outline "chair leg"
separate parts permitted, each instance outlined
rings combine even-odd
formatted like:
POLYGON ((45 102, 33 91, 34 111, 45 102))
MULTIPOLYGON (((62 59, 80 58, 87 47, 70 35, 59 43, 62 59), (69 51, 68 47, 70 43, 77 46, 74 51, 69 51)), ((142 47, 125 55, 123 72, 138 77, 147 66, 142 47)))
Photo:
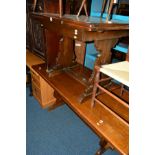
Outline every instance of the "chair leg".
POLYGON ((30 70, 26 65, 26 72, 28 80, 27 84, 29 85, 30 95, 31 96, 33 96, 32 90, 32 86, 31 75, 30 70))
POLYGON ((124 91, 124 86, 125 85, 121 84, 121 89, 120 96, 122 96, 124 91))
POLYGON ((86 5, 86 0, 83 0, 81 4, 80 8, 77 15, 78 18, 80 14, 83 7, 84 7, 86 15, 88 15, 86 5))
POLYGON ((100 68, 96 66, 95 69, 96 70, 96 74, 94 84, 92 98, 91 107, 93 107, 95 102, 93 101, 95 101, 95 97, 97 92, 97 87, 100 77, 100 68))

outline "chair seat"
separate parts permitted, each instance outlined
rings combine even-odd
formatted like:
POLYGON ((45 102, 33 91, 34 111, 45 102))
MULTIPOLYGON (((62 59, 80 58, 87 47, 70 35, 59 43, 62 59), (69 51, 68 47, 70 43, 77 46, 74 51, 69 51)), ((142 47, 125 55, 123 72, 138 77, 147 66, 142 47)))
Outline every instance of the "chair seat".
POLYGON ((121 62, 114 63, 112 64, 102 65, 100 69, 100 73, 101 72, 116 80, 129 87, 129 62, 127 61, 123 61, 121 62))

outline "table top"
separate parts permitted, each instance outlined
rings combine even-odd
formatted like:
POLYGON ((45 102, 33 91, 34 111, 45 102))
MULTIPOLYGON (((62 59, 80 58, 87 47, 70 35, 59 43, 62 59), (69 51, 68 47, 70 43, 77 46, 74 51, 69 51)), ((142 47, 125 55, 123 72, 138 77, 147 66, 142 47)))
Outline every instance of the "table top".
MULTIPOLYGON (((125 123, 110 113, 106 108, 101 106, 101 105, 96 103, 94 108, 91 108, 91 98, 90 98, 82 103, 84 104, 80 104, 79 100, 82 92, 85 90, 85 86, 83 85, 71 76, 64 71, 63 71, 58 74, 51 76, 46 72, 46 68, 44 64, 40 65, 37 65, 32 67, 42 78, 48 82, 48 84, 54 88, 54 90, 58 92, 66 103, 83 121, 87 123, 87 125, 91 127, 102 139, 102 137, 108 141, 115 148, 122 154, 128 154, 129 140, 129 126, 125 123), (103 122, 102 124, 99 122, 103 122)), ((104 102, 112 102, 110 98, 104 93, 103 100, 107 100, 104 102)), ((112 101, 118 106, 116 102, 112 101)))
POLYGON ((79 26, 79 28, 90 31, 96 31, 113 30, 129 30, 129 26, 128 22, 123 21, 119 20, 112 20, 107 23, 106 23, 104 18, 88 16, 89 17, 82 15, 78 17, 76 15, 66 14, 65 14, 61 17, 60 18, 59 14, 51 13, 32 13, 31 16, 34 17, 43 17, 49 19, 50 22, 51 20, 51 23, 55 20, 61 21, 60 24, 65 25, 67 24, 68 26, 77 27, 79 26))

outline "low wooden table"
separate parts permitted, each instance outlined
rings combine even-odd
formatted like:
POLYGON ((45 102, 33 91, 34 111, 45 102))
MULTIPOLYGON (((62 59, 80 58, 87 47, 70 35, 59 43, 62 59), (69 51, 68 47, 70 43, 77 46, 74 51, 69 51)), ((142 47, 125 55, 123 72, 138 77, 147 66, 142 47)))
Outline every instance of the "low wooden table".
MULTIPOLYGON (((99 66, 103 64, 111 63, 111 50, 116 44, 120 38, 125 37, 129 35, 129 24, 126 22, 113 20, 108 23, 103 18, 82 16, 77 17, 76 15, 70 15, 66 14, 61 17, 57 14, 51 13, 36 13, 32 12, 30 16, 31 16, 31 20, 36 20, 41 24, 44 31, 46 35, 44 36, 46 41, 46 48, 44 48, 46 55, 46 68, 48 72, 52 72, 56 70, 59 70, 74 66, 76 63, 76 58, 78 61, 78 56, 76 52, 74 54, 74 46, 76 46, 73 41, 80 41, 82 45, 81 46, 86 45, 86 42, 94 41, 95 47, 100 53, 95 61, 95 65, 99 66), (48 35, 47 31, 52 35, 48 35)), ((92 93, 92 88, 94 80, 94 74, 95 76, 94 70, 86 88, 81 94, 81 103, 88 96, 92 93)), ((81 57, 84 65, 85 52, 85 48, 81 48, 80 59, 81 57)))
MULTIPOLYGON (((119 105, 110 98, 107 94, 102 94, 104 95, 99 97, 106 102, 107 106, 112 105, 113 109, 115 112, 114 116, 111 112, 110 113, 107 109, 107 108, 100 105, 96 103, 94 108, 91 108, 91 97, 82 104, 80 104, 79 97, 80 99, 81 92, 83 92, 86 86, 77 80, 66 71, 64 70, 56 74, 53 74, 49 75, 46 71, 46 67, 45 63, 40 65, 36 65, 32 67, 35 72, 36 72, 54 89, 57 94, 59 94, 64 101, 89 127, 100 137, 101 141, 100 143, 101 147, 97 152, 96 154, 101 154, 109 147, 114 148, 120 152, 121 154, 126 155, 129 153, 129 127, 128 123, 129 119, 128 110, 130 110, 123 107, 119 107, 119 105), (119 121, 121 120, 117 118, 120 117, 124 118, 124 121, 119 121)), ((127 99, 127 97, 125 93, 123 98, 127 99)), ((114 93, 117 93, 117 89, 116 92, 114 93)))

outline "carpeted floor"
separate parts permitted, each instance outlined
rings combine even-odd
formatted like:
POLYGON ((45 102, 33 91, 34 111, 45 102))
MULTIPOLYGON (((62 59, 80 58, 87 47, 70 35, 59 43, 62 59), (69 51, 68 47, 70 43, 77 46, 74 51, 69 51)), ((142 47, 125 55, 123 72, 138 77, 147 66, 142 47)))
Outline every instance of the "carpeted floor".
MULTIPOLYGON (((27 145, 26 147, 27 155, 94 155, 96 151, 99 147, 99 139, 88 126, 84 124, 70 108, 66 105, 64 105, 50 112, 46 110, 41 109, 40 105, 39 104, 35 99, 34 97, 29 96, 29 88, 26 88, 26 105, 27 103, 26 109, 27 113, 26 122, 27 127, 26 130, 27 145)), ((117 155, 119 154, 115 151, 109 150, 104 153, 104 155, 117 155)))

